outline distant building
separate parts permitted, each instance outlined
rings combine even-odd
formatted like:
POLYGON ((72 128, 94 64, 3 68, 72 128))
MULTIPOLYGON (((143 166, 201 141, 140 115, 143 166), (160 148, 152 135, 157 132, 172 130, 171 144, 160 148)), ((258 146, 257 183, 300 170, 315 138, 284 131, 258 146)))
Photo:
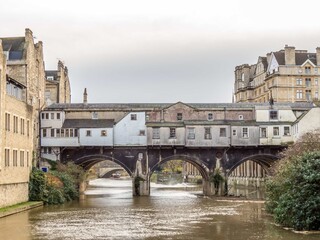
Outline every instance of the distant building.
POLYGON ((257 63, 252 65, 244 64, 236 67, 235 70, 234 97, 234 102, 269 102, 270 100, 276 102, 310 102, 314 100, 319 100, 320 61, 320 48, 316 48, 316 53, 310 53, 305 50, 296 50, 295 47, 285 45, 284 50, 269 53, 264 57, 258 57, 257 63))
POLYGON ((46 104, 47 106, 53 103, 70 103, 71 101, 71 91, 68 73, 68 70, 61 61, 58 61, 58 66, 57 70, 47 70, 45 71, 46 81, 45 98, 46 104))

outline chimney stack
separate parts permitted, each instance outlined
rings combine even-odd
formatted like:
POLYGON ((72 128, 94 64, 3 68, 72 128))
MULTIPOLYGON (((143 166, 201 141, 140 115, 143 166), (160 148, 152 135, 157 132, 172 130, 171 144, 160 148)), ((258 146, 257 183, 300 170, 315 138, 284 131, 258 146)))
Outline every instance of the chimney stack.
POLYGON ((319 67, 320 63, 320 47, 317 47, 316 50, 316 58, 317 64, 319 67))
POLYGON ((285 65, 296 65, 295 58, 295 47, 291 46, 285 45, 285 65))
POLYGON ((87 104, 87 90, 85 87, 83 97, 83 104, 87 104))

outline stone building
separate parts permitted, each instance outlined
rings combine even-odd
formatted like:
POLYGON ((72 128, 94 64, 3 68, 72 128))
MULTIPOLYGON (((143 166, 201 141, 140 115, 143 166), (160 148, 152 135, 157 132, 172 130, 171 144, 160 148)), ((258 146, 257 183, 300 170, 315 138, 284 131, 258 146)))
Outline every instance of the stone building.
POLYGON ((34 151, 34 139, 35 134, 33 124, 36 124, 35 117, 35 109, 37 105, 38 90, 33 81, 37 79, 37 76, 21 76, 21 74, 26 74, 30 71, 35 70, 28 64, 35 64, 27 56, 30 51, 38 56, 37 50, 42 46, 34 46, 34 49, 30 48, 20 48, 20 46, 31 44, 31 36, 28 30, 25 38, 0 39, 0 120, 1 124, 0 133, 0 207, 11 205, 28 200, 28 190, 29 174, 32 163, 32 155, 34 151), (32 90, 27 91, 29 85, 32 90))
MULTIPOLYGON (((0 38, 0 127, 0 207, 11 205, 28 200, 28 189, 29 175, 32 165, 37 164, 40 156, 40 138, 39 131, 40 127, 39 116, 40 111, 46 106, 45 98, 46 78, 43 54, 43 45, 41 41, 35 42, 31 29, 25 29, 25 35, 21 37, 16 37, 0 38)), ((59 86, 59 91, 57 91, 61 96, 55 98, 63 102, 70 102, 70 87, 67 68, 59 61, 57 74, 59 82, 64 86, 59 86)), ((51 89, 48 84, 48 89, 51 89)))
POLYGON ((310 53, 306 50, 296 50, 295 47, 285 45, 284 50, 268 53, 263 57, 259 56, 257 63, 252 65, 245 64, 235 67, 234 98, 234 102, 268 102, 271 98, 275 102, 310 102, 314 100, 319 100, 320 58, 320 48, 316 48, 316 52, 310 53))
POLYGON ((45 70, 46 80, 45 98, 46 104, 47 106, 53 103, 70 103, 71 101, 71 91, 67 67, 60 61, 58 61, 58 65, 57 70, 45 70))

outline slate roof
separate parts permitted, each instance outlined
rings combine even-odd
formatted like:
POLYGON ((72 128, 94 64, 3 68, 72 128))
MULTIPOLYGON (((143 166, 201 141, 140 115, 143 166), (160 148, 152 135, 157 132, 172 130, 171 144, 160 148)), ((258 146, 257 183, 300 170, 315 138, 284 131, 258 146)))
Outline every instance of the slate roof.
POLYGON ((9 56, 8 59, 11 60, 19 60, 24 59, 25 41, 25 37, 13 37, 11 38, 1 38, 2 41, 3 51, 5 51, 9 52, 9 56))
POLYGON ((45 73, 46 79, 48 76, 52 76, 53 78, 53 80, 58 80, 58 71, 56 70, 46 70, 45 73))
MULTIPOLYGON (((49 110, 84 111, 92 111, 96 110, 99 111, 108 110, 137 111, 160 110, 168 107, 175 104, 169 103, 94 103, 90 104, 76 103, 69 103, 65 104, 61 103, 54 103, 46 108, 45 110, 49 110)), ((187 103, 187 105, 197 109, 206 110, 215 109, 219 109, 223 110, 224 108, 231 109, 252 109, 256 107, 269 107, 269 103, 187 103)), ((313 104, 309 102, 301 102, 291 103, 275 103, 273 108, 286 108, 286 107, 294 109, 309 109, 313 107, 313 104)))
POLYGON ((62 128, 112 128, 114 124, 114 120, 112 119, 65 119, 62 128))
MULTIPOLYGON (((295 56, 296 65, 302 65, 307 59, 311 59, 310 60, 313 64, 317 65, 316 56, 316 55, 317 54, 313 53, 302 52, 298 53, 296 51, 295 56)), ((277 52, 273 52, 274 56, 275 56, 277 61, 279 65, 285 65, 285 52, 283 51, 279 51, 277 52)))

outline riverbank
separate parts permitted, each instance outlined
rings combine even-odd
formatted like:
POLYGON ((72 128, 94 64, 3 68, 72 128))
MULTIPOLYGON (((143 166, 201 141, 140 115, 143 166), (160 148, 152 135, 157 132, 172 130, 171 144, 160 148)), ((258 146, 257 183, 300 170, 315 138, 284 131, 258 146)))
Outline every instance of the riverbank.
POLYGON ((21 203, 14 205, 8 207, 0 208, 0 218, 1 218, 18 213, 29 210, 34 208, 41 207, 43 206, 43 202, 37 201, 33 201, 31 202, 27 202, 21 203))

